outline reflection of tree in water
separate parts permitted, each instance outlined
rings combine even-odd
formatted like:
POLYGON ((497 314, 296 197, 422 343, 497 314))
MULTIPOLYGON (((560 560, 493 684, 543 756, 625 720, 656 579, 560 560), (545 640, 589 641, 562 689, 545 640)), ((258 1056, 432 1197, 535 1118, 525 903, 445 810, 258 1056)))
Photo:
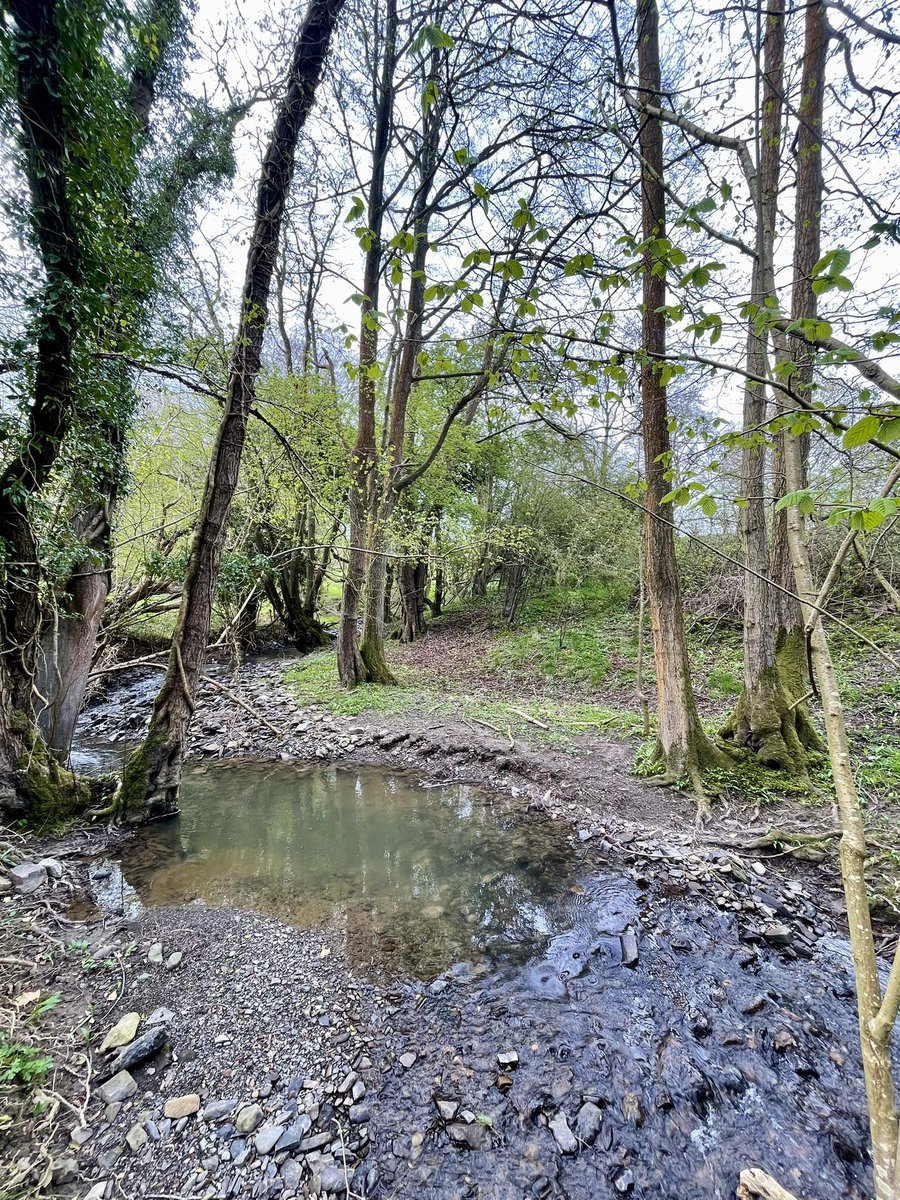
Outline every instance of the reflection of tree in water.
POLYGON ((305 927, 341 922, 346 930, 354 963, 388 959, 398 973, 428 975, 474 953, 525 954, 542 942, 552 927, 547 907, 558 898, 571 874, 570 852, 549 820, 521 825, 521 819, 462 784, 424 790, 397 776, 335 769, 303 772, 290 768, 245 764, 214 767, 185 781, 181 817, 138 832, 123 854, 125 869, 147 903, 177 903, 196 898, 252 908, 305 927))

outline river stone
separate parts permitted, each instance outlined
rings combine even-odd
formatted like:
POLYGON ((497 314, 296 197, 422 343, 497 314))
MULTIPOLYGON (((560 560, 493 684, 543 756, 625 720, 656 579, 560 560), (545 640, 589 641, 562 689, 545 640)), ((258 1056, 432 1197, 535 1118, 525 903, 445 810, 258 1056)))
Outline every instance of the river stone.
POLYGON ((140 1021, 139 1012, 129 1012, 121 1017, 119 1021, 108 1031, 99 1048, 101 1053, 110 1049, 122 1047, 131 1042, 135 1037, 140 1021))
POLYGON ((56 858, 45 858, 38 861, 38 865, 44 868, 50 878, 57 880, 62 878, 63 872, 62 864, 56 858))
POLYGON ((347 1190, 347 1177, 343 1168, 335 1166, 323 1167, 319 1175, 321 1191, 337 1195, 344 1195, 347 1190))
POLYGON ((129 1072, 122 1070, 109 1079, 99 1087, 98 1094, 105 1103, 110 1104, 123 1101, 133 1095, 137 1090, 137 1084, 129 1072))
POLYGON ((47 869, 38 863, 26 862, 14 866, 9 873, 16 891, 22 895, 30 895, 46 884, 47 880, 47 869))
POLYGON ((145 1020, 145 1025, 149 1027, 151 1026, 168 1024, 173 1020, 175 1015, 173 1011, 163 1006, 154 1010, 145 1020))
POLYGON ((460 1107, 459 1102, 437 1097, 434 1097, 434 1102, 441 1119, 448 1122, 453 1120, 456 1116, 460 1107))
POLYGON ((200 1105, 200 1096, 195 1093, 169 1099, 164 1106, 164 1117, 175 1120, 187 1117, 198 1112, 200 1105))
POLYGON ((158 966, 163 964, 163 947, 162 943, 158 942, 151 945, 148 954, 148 962, 152 965, 158 966))
POLYGON ((601 1108, 589 1101, 583 1104, 577 1115, 575 1132, 579 1141, 587 1145, 592 1145, 600 1130, 602 1123, 602 1113, 601 1108))
POLYGON ((282 1136, 283 1130, 278 1126, 267 1126, 259 1131, 256 1135, 254 1142, 257 1152, 262 1156, 270 1154, 282 1136))
POLYGON ((763 937, 769 942, 774 945, 781 946, 787 946, 791 944, 793 940, 792 930, 786 925, 777 923, 773 923, 763 929, 763 937))
POLYGON ((638 964, 639 958, 638 942, 634 932, 629 928, 620 936, 622 965, 628 967, 633 967, 638 964))
POLYGON ((100 1166, 103 1170, 112 1170, 123 1153, 124 1148, 122 1145, 113 1147, 99 1155, 97 1161, 100 1166))
POLYGON ((77 1179, 79 1174, 77 1160, 71 1157, 63 1157, 53 1161, 51 1165, 52 1180, 54 1184, 60 1185, 73 1182, 77 1179))
POLYGON ((140 1123, 135 1123, 129 1130, 126 1135, 126 1141, 132 1151, 136 1153, 142 1149, 147 1143, 149 1139, 146 1131, 140 1123))
POLYGON ((200 1120, 207 1122, 216 1122, 228 1117, 239 1101, 235 1098, 214 1101, 205 1105, 200 1114, 200 1120))
POLYGON ((247 1134, 251 1133, 258 1128, 262 1121, 264 1116, 262 1108, 257 1104, 245 1105, 239 1112, 235 1120, 235 1124, 239 1133, 243 1134, 247 1134))
POLYGON ((101 1078, 122 1070, 130 1070, 159 1052, 165 1044, 167 1037, 166 1031, 164 1027, 157 1026, 147 1031, 128 1045, 124 1046, 104 1070, 101 1078))
POLYGON ((296 1191, 299 1187, 302 1176, 302 1166, 296 1159, 287 1159, 283 1164, 280 1170, 280 1175, 286 1191, 296 1191))
POLYGON ((312 1125, 311 1119, 306 1114, 302 1114, 294 1123, 285 1130, 276 1145, 276 1152, 289 1151, 295 1149, 310 1130, 312 1125))
POLYGON ((500 1068, 507 1070, 517 1068, 519 1063, 519 1057, 516 1051, 499 1052, 496 1059, 500 1068))
POLYGON ((481 1123, 466 1124, 460 1122, 447 1125, 447 1134, 455 1145, 473 1150, 480 1150, 486 1145, 488 1138, 488 1127, 481 1123))
POLYGON ((400 1065, 406 1070, 408 1070, 414 1065, 417 1060, 417 1054, 413 1051, 408 1051, 400 1056, 399 1061, 400 1065))
POLYGON ((173 971, 179 966, 183 958, 183 952, 179 951, 175 951, 169 956, 165 963, 165 967, 167 971, 173 971))
POLYGON ((368 1106, 363 1103, 359 1103, 351 1106, 348 1112, 350 1122, 354 1124, 362 1124, 367 1123, 370 1119, 370 1112, 368 1106))
POLYGON ((565 1154, 573 1154, 577 1152, 578 1143, 569 1126, 565 1112, 559 1110, 549 1122, 549 1126, 560 1151, 565 1154))

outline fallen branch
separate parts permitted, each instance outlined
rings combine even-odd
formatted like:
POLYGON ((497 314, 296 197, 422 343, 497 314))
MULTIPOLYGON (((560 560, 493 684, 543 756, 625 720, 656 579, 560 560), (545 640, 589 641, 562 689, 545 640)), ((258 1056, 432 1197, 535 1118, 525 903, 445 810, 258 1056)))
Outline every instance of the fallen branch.
POLYGON ((245 701, 236 693, 206 673, 202 677, 203 682, 208 683, 219 690, 235 703, 248 712, 286 743, 288 736, 283 729, 279 729, 259 713, 255 708, 245 701))
POLYGON ((796 1196, 785 1188, 765 1172, 757 1168, 742 1170, 736 1194, 739 1200, 797 1200, 796 1196))
POLYGON ((473 717, 469 719, 474 723, 490 730, 499 736, 502 735, 502 731, 498 727, 487 721, 473 717))
POLYGON ((526 712, 510 705, 510 711, 517 715, 526 721, 544 730, 549 730, 549 725, 542 721, 532 716, 526 712))

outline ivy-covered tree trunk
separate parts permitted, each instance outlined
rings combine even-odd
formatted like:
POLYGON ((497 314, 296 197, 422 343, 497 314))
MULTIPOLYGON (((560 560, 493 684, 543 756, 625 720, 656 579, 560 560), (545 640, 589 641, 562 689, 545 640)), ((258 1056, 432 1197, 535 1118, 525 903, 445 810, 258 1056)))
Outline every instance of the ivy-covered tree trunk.
POLYGON ((130 822, 176 810, 187 736, 205 658, 228 517, 238 478, 248 418, 255 392, 284 208, 293 174, 297 142, 310 110, 343 0, 311 0, 294 49, 286 90, 278 109, 274 130, 263 160, 242 299, 238 333, 232 350, 226 403, 212 455, 165 679, 155 702, 147 735, 126 765, 119 802, 119 815, 130 822))
MULTIPOLYGON (((658 699, 658 735, 655 758, 665 778, 689 778, 699 796, 703 795, 701 768, 722 762, 722 755, 708 739, 700 723, 692 688, 672 523, 672 506, 662 499, 670 490, 666 474, 671 457, 666 390, 663 380, 666 346, 664 307, 666 302, 665 258, 655 247, 666 233, 663 144, 661 121, 642 111, 640 131, 643 251, 643 286, 641 400, 646 486, 645 545, 658 699)), ((661 93, 657 0, 639 0, 637 15, 640 102, 657 107, 661 93)))
MULTIPOLYGON (((760 382, 767 373, 767 331, 753 315, 749 318, 746 357, 747 380, 744 391, 743 420, 746 440, 742 451, 740 528, 744 561, 749 570, 744 572, 743 654, 744 686, 735 709, 722 731, 723 736, 753 750, 763 765, 793 773, 805 772, 805 751, 797 730, 795 712, 782 686, 776 662, 775 626, 776 600, 769 582, 770 561, 765 469, 767 444, 759 431, 765 422, 767 406, 766 386, 760 382)), ((770 0, 765 16, 758 141, 760 147, 755 200, 756 220, 756 255, 752 272, 751 301, 757 309, 764 310, 775 293, 774 255, 780 173, 784 70, 784 0, 770 0)))
POLYGON ((73 359, 85 302, 82 251, 68 193, 66 128, 61 73, 61 43, 55 0, 40 4, 13 0, 9 4, 15 73, 14 83, 24 173, 29 187, 31 232, 44 270, 45 284, 36 317, 33 398, 23 439, 0 475, 0 543, 3 557, 0 566, 0 803, 17 809, 34 804, 36 780, 45 783, 44 755, 35 723, 36 677, 41 618, 39 550, 31 519, 31 501, 49 479, 75 414, 73 359))

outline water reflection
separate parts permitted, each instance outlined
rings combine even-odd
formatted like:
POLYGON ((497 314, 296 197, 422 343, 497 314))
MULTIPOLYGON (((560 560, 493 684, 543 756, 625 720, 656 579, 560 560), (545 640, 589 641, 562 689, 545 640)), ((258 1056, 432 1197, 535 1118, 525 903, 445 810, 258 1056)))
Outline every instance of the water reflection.
POLYGON ((463 958, 522 959, 546 945, 575 882, 568 843, 550 821, 524 824, 498 802, 460 783, 426 789, 401 776, 372 771, 224 763, 198 769, 184 778, 181 817, 141 829, 122 850, 123 873, 146 905, 178 904, 197 899, 260 911, 300 926, 324 926, 336 921, 346 932, 351 963, 388 966, 392 973, 428 978, 463 958))

